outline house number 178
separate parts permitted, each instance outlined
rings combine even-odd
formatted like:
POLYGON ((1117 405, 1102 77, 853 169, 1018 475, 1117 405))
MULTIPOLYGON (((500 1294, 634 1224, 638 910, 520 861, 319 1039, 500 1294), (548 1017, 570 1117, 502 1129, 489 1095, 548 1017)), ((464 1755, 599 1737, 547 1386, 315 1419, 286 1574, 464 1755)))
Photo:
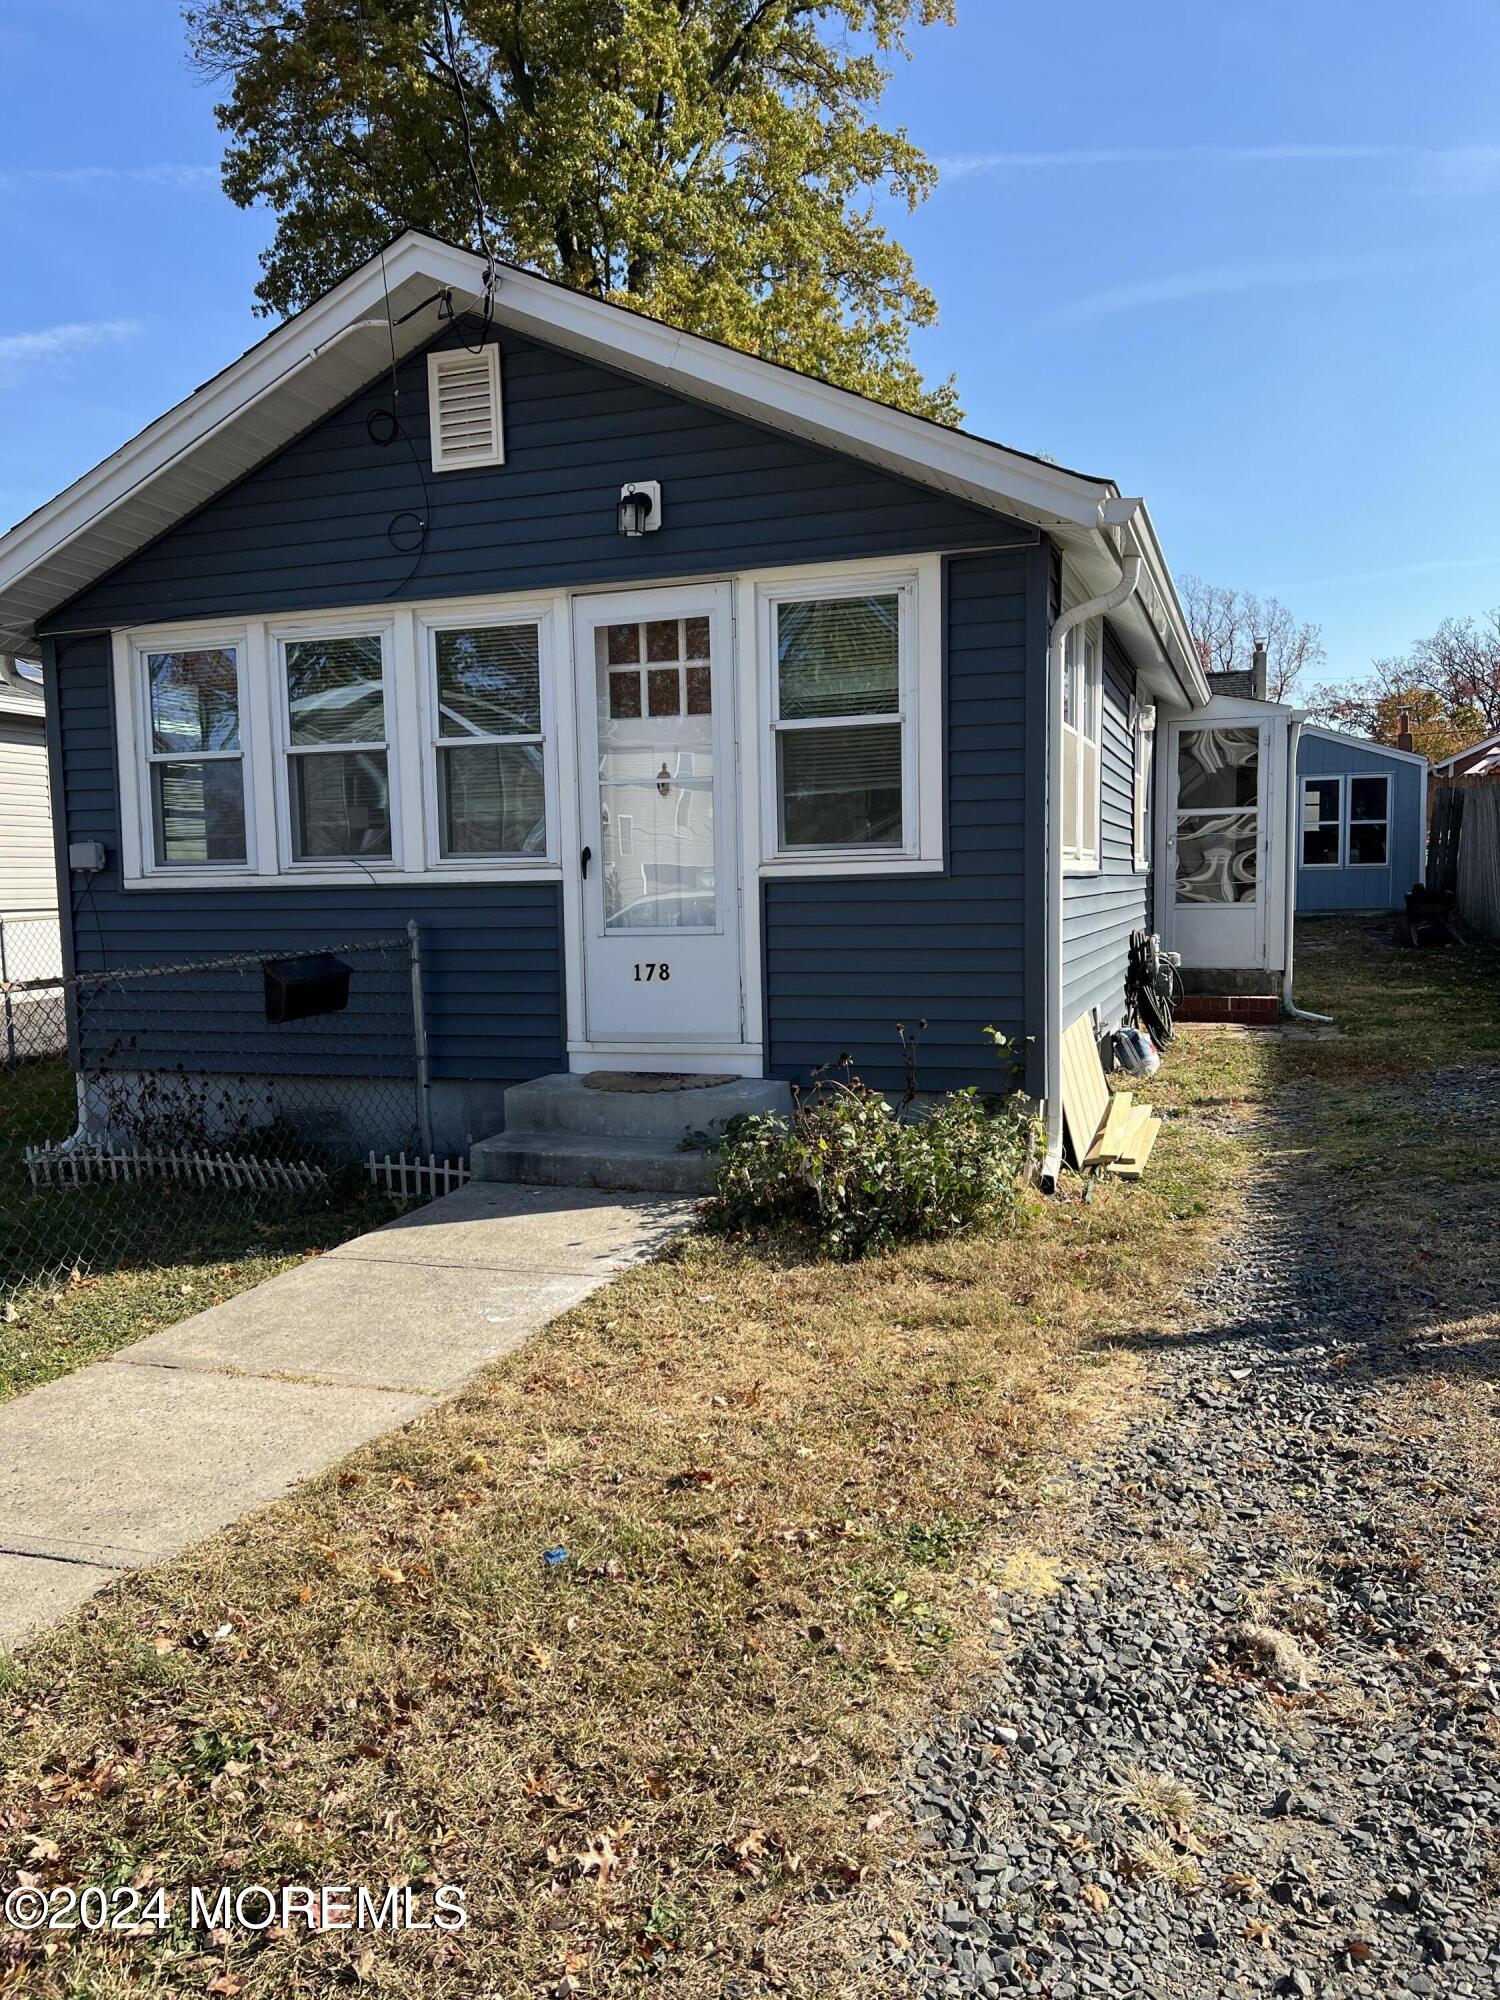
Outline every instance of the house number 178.
POLYGON ((634 967, 634 978, 637 983, 656 981, 666 982, 670 979, 671 971, 670 964, 665 962, 637 962, 634 967))

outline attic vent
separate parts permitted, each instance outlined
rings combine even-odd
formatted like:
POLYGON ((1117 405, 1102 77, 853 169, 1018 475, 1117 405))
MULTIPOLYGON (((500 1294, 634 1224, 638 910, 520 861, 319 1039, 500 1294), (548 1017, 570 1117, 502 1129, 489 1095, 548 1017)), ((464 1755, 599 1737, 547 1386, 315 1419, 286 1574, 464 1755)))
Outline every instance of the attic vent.
POLYGON ((428 355, 432 466, 435 472, 504 463, 499 348, 489 343, 477 355, 458 349, 428 355))

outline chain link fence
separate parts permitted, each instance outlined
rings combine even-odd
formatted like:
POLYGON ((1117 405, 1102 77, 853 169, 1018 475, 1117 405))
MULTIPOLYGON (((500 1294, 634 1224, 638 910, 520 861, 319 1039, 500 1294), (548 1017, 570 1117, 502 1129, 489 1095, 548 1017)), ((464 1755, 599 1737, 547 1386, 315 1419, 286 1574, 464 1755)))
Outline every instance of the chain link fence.
POLYGON ((47 944, 7 923, 0 993, 0 1301, 114 1270, 229 1259, 278 1244, 287 1227, 325 1242, 365 1227, 371 1226, 369 1156, 419 1151, 424 1141, 426 1072, 418 934, 367 941, 65 976, 52 961, 32 970, 47 944))

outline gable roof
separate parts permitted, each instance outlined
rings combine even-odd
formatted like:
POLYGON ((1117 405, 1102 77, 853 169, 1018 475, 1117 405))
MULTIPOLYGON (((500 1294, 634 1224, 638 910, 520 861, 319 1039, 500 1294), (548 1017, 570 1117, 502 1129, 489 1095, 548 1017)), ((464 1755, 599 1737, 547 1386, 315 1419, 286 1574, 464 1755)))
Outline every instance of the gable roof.
POLYGON ((1309 722, 1304 725, 1303 736, 1318 736, 1340 743, 1347 744, 1375 754, 1396 760, 1414 763, 1426 767, 1427 759, 1419 753, 1403 750, 1398 747, 1343 731, 1326 724, 1309 722))
MULTIPOLYGON (((0 651, 30 651, 38 622, 320 420, 433 336, 440 293, 479 303, 486 262, 471 251, 409 229, 0 539, 0 651)), ((1114 481, 1085 475, 903 411, 578 292, 519 268, 501 264, 494 299, 494 323, 985 508, 1036 524, 1055 536, 1089 589, 1112 585, 1127 545, 1144 556, 1142 589, 1115 618, 1128 651, 1148 676, 1166 674, 1189 703, 1208 698, 1184 616, 1144 502, 1123 497, 1114 481)))
POLYGON ((1500 729, 1488 735, 1443 759, 1433 760, 1431 768, 1435 771, 1447 771, 1465 760, 1483 752, 1491 752, 1490 756, 1481 758, 1478 768, 1483 773, 1500 763, 1500 729))

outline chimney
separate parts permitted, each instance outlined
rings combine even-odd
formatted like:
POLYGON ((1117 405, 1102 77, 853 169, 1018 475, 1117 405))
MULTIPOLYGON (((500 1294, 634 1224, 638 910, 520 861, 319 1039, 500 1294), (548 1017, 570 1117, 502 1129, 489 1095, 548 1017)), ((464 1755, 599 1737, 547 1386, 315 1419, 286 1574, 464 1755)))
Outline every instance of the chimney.
POLYGON ((1267 641, 1263 636, 1256 636, 1253 643, 1251 678, 1251 693, 1254 699, 1267 700, 1268 675, 1267 641))
POLYGON ((1402 709, 1398 717, 1398 733, 1396 747, 1403 751, 1412 752, 1415 747, 1410 724, 1411 720, 1409 711, 1402 709))

